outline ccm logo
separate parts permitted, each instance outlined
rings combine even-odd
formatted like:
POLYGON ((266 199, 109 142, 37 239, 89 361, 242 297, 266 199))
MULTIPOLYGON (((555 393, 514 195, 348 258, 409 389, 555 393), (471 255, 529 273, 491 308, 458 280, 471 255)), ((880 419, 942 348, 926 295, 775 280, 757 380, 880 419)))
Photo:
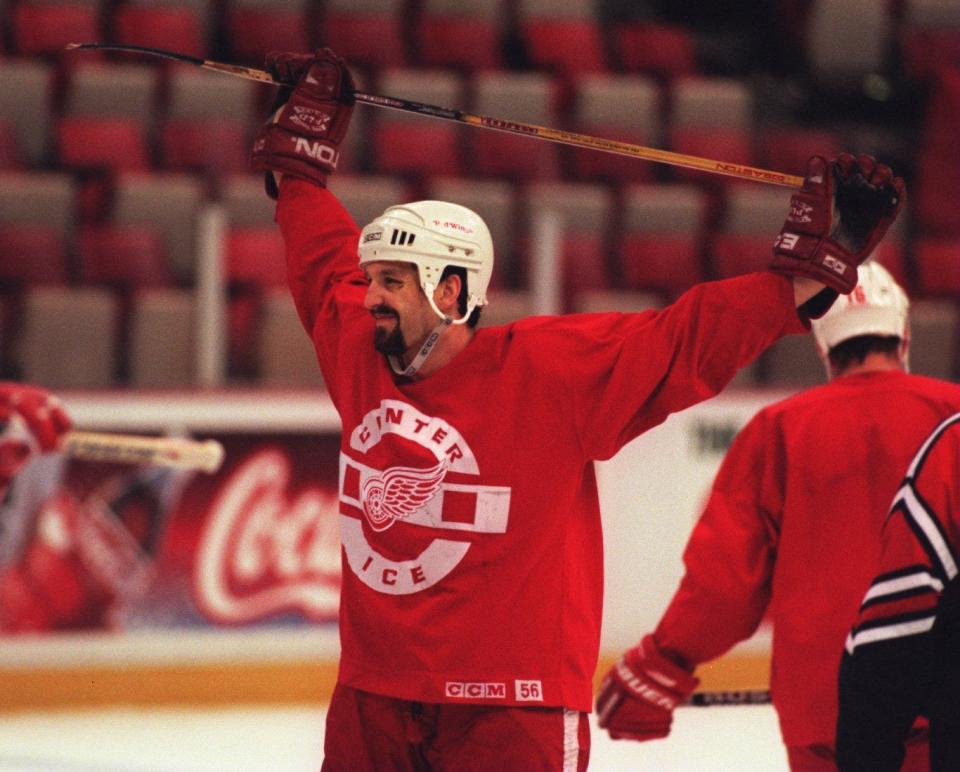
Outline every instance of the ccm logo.
POLYGON ((316 160, 328 163, 335 168, 339 158, 339 153, 332 147, 320 142, 311 142, 305 138, 297 137, 295 141, 294 153, 306 155, 316 160))
POLYGON ((463 699, 506 699, 506 683, 462 682, 446 682, 445 693, 448 698, 463 699))
POLYGON ((823 263, 825 266, 839 275, 843 275, 845 273, 846 267, 844 263, 838 259, 830 255, 826 255, 823 259, 823 263))

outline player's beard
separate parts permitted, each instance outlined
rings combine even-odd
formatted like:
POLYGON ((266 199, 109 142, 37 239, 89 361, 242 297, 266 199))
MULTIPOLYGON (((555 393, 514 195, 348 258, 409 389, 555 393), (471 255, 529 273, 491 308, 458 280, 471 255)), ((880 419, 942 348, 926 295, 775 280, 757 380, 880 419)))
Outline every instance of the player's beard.
POLYGON ((391 313, 396 321, 394 326, 390 331, 379 326, 375 327, 374 346, 377 351, 385 355, 392 356, 400 356, 406 351, 407 347, 400 328, 399 316, 391 310, 383 307, 373 309, 373 313, 391 313))

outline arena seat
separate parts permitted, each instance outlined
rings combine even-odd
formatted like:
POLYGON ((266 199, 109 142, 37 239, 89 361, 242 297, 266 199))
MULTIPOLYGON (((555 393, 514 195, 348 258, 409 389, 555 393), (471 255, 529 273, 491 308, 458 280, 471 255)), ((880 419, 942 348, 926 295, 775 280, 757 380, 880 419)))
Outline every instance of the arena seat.
POLYGON ((98 41, 103 39, 101 20, 102 7, 100 1, 80 0, 21 0, 8 4, 10 30, 14 52, 22 56, 42 56, 50 58, 61 57, 69 65, 69 55, 62 56, 66 45, 75 42, 98 41))
POLYGON ((183 388, 195 385, 195 297, 189 289, 167 287, 143 289, 134 296, 129 315, 129 335, 127 344, 128 376, 129 386, 139 388, 183 388))
MULTIPOLYGON (((663 131, 659 87, 650 77, 637 75, 588 74, 576 78, 573 83, 573 120, 577 132, 591 136, 606 138, 648 147, 661 147, 663 131)), ((586 181, 595 180, 620 184, 653 180, 655 174, 654 165, 647 161, 585 148, 569 148, 574 177, 586 181)))
POLYGON ((689 184, 665 184, 649 183, 630 185, 625 189, 621 204, 622 216, 618 246, 613 250, 623 287, 629 290, 654 292, 669 301, 705 277, 700 254, 707 215, 707 195, 699 188, 689 184))
POLYGON ((296 51, 309 52, 311 48, 306 0, 231 0, 224 6, 224 25, 227 48, 231 62, 259 67, 263 65, 266 54, 272 51, 296 51))
POLYGON ((503 0, 424 0, 413 28, 415 61, 426 68, 453 68, 465 72, 471 72, 503 68, 502 39, 505 32, 503 0))
POLYGON ((697 73, 696 47, 693 34, 682 26, 658 23, 654 21, 622 21, 611 24, 611 35, 615 61, 620 68, 627 72, 645 74, 666 82, 678 77, 697 73))
POLYGON ((27 382, 40 383, 51 389, 82 388, 104 388, 114 386, 117 367, 117 301, 109 290, 91 287, 72 287, 38 286, 25 291, 23 297, 22 326, 16 341, 14 357, 20 377, 27 382))
MULTIPOLYGON (((458 175, 463 172, 461 126, 456 123, 411 113, 392 110, 381 110, 371 117, 368 133, 373 165, 380 174, 403 174, 428 177, 458 175)), ((446 107, 454 107, 465 104, 464 85, 460 76, 450 71, 403 69, 389 69, 382 72, 378 80, 380 92, 397 98, 446 107)))
POLYGON ((15 151, 23 166, 39 168, 47 161, 51 118, 53 107, 54 69, 50 64, 37 60, 0 60, 0 114, 11 132, 10 139, 16 143, 15 151))
POLYGON ((290 295, 285 289, 267 293, 264 299, 262 316, 258 328, 257 342, 258 384, 263 386, 311 388, 324 389, 324 384, 311 341, 303 329, 290 295))
MULTIPOLYGON (((473 80, 473 112, 487 117, 550 127, 557 127, 556 103, 559 84, 549 74, 532 72, 491 71, 476 74, 473 80)), ((505 178, 514 181, 557 179, 560 173, 558 146, 552 143, 517 134, 471 128, 465 134, 473 171, 483 177, 505 178)))
POLYGON ((515 11, 516 29, 528 60, 533 67, 551 70, 567 79, 582 73, 603 71, 607 69, 606 54, 601 27, 598 22, 593 0, 518 0, 515 11))
POLYGON ((403 0, 326 0, 319 31, 321 44, 329 46, 353 66, 376 71, 385 68, 409 66, 405 36, 406 6, 403 0))
POLYGON ((205 9, 197 4, 168 2, 157 4, 141 0, 119 4, 111 15, 116 42, 144 47, 171 50, 194 57, 209 58, 209 47, 206 41, 206 21, 203 15, 205 9))
POLYGON ((577 296, 584 291, 602 290, 611 287, 607 262, 614 223, 614 198, 610 189, 602 185, 560 182, 537 182, 529 184, 524 192, 525 215, 520 236, 520 286, 531 288, 530 266, 533 259, 534 239, 539 218, 548 213, 557 215, 561 231, 561 270, 564 310, 571 310, 577 296))
POLYGON ((130 173, 120 175, 114 185, 112 206, 107 214, 107 222, 117 225, 149 226, 156 229, 161 238, 164 251, 169 262, 170 274, 176 284, 187 286, 194 284, 195 273, 197 230, 197 218, 205 197, 205 190, 201 180, 192 175, 169 172, 138 174, 130 173))

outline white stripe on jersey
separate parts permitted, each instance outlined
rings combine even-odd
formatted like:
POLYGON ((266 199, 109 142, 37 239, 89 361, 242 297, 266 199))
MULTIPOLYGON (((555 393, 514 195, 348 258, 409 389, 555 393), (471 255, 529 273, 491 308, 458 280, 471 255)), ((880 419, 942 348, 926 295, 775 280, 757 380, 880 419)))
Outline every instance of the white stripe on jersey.
POLYGON ((908 478, 913 479, 916 477, 918 465, 925 459, 927 452, 932 444, 937 441, 944 431, 954 424, 960 421, 960 412, 947 418, 938 425, 916 453, 908 469, 907 474, 908 478))
POLYGON ((887 640, 925 633, 932 629, 936 617, 933 615, 908 622, 898 623, 867 629, 848 635, 845 647, 847 652, 852 655, 857 646, 873 643, 883 640, 887 640))
POLYGON ((902 487, 894 504, 902 500, 910 516, 928 539, 947 578, 951 580, 957 575, 958 570, 949 545, 945 542, 936 524, 935 518, 930 514, 918 499, 912 486, 908 483, 902 487))
POLYGON ((917 588, 928 587, 939 593, 943 591, 943 583, 934 577, 926 570, 920 570, 915 573, 897 578, 875 583, 871 586, 863 599, 863 603, 917 588))
POLYGON ((563 764, 563 772, 578 772, 579 750, 579 736, 580 712, 564 708, 564 732, 563 745, 564 749, 563 764))

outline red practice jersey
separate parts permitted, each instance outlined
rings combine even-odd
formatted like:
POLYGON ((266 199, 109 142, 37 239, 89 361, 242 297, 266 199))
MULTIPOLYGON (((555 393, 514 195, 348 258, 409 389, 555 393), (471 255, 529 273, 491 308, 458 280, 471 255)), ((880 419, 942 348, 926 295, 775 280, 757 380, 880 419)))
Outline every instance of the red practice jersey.
POLYGON ((771 691, 786 746, 833 743, 837 713, 837 673, 846 636, 855 620, 861 600, 877 570, 883 521, 917 445, 941 419, 960 408, 960 386, 896 370, 847 375, 762 409, 738 434, 718 472, 707 504, 684 552, 685 576, 654 634, 660 649, 692 666, 715 658, 754 633, 767 609, 773 624, 771 691))
POLYGON ((407 700, 563 707, 589 711, 599 642, 602 599, 602 536, 593 460, 609 458, 630 440, 675 412, 715 394, 744 366, 781 335, 805 329, 794 309, 792 282, 771 272, 699 286, 664 311, 531 318, 503 327, 480 329, 451 363, 419 382, 397 377, 373 346, 374 321, 362 305, 367 283, 357 264, 358 228, 334 196, 323 188, 288 178, 282 188, 276 216, 287 246, 288 280, 301 320, 311 335, 330 396, 342 420, 340 472, 341 532, 344 558, 340 618, 341 645, 340 682, 358 689, 407 700))

